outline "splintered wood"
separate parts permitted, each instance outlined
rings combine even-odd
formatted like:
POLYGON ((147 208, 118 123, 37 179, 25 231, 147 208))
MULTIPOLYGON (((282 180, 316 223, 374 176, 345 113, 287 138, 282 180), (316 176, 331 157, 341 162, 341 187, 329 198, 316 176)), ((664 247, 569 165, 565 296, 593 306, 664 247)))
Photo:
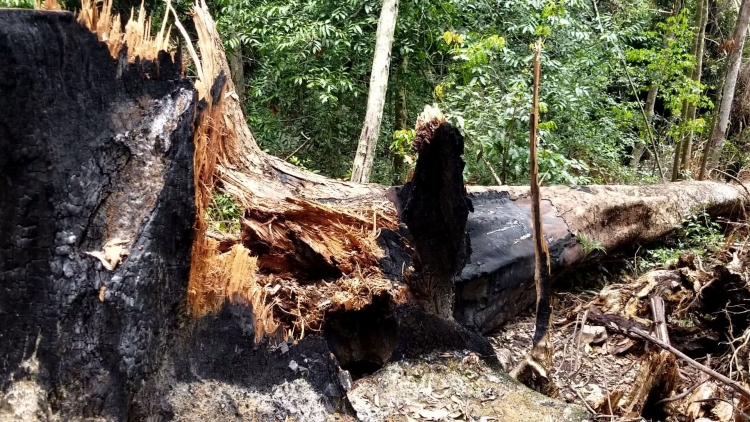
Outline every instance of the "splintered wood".
POLYGON ((221 277, 213 277, 216 267, 240 258, 240 254, 254 257, 257 267, 252 274, 243 275, 253 287, 250 301, 256 318, 263 326, 264 333, 272 338, 301 338, 307 332, 320 330, 327 312, 340 309, 357 310, 370 304, 375 296, 397 291, 394 282, 382 273, 378 262, 386 256, 376 240, 382 229, 397 230, 394 207, 385 199, 357 202, 356 198, 371 192, 370 188, 330 180, 302 172, 290 165, 261 152, 245 122, 241 104, 229 75, 229 68, 221 41, 205 2, 193 6, 193 17, 198 38, 196 52, 186 38, 199 78, 195 84, 205 106, 198 118, 195 135, 195 158, 196 206, 200 212, 196 224, 196 237, 193 249, 188 301, 192 316, 197 317, 219 310, 223 300, 235 301, 233 286, 221 277), (241 234, 237 237, 214 235, 208 232, 205 212, 217 190, 229 194, 244 211, 240 220, 241 234), (336 193, 345 199, 345 203, 338 203, 336 193))
MULTIPOLYGON (((117 59, 123 48, 127 48, 127 61, 134 62, 138 57, 142 60, 155 60, 161 50, 170 52, 169 42, 171 27, 167 27, 167 20, 166 16, 159 32, 155 35, 151 36, 151 18, 146 15, 143 0, 136 16, 132 9, 130 17, 124 28, 121 25, 120 14, 112 15, 113 0, 104 0, 101 9, 97 7, 94 0, 82 0, 80 9, 77 14, 77 21, 86 27, 98 36, 99 40, 108 46, 111 56, 117 59)), ((57 3, 53 0, 46 0, 44 4, 57 3)))

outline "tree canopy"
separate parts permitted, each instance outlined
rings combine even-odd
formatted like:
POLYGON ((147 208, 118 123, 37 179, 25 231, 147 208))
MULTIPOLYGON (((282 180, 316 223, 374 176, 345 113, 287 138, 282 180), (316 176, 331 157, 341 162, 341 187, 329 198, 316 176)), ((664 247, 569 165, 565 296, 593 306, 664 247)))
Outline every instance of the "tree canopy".
MULTIPOLYGON (((399 3, 384 112, 377 144, 372 181, 389 184, 402 184, 415 161, 412 149, 414 119, 425 105, 438 105, 467 140, 465 180, 477 184, 528 184, 528 126, 531 107, 531 47, 537 38, 544 39, 540 99, 539 162, 542 184, 649 183, 670 177, 676 144, 688 140, 697 146, 681 164, 679 178, 697 178, 704 145, 712 126, 728 58, 735 44, 731 36, 739 10, 737 2, 726 0, 602 0, 432 1, 406 0, 399 3), (701 33, 700 5, 707 8, 706 32, 701 33), (699 36, 706 48, 694 49, 699 36), (698 62, 703 72, 693 75, 698 62)), ((213 0, 212 6, 227 51, 234 57, 243 76, 240 92, 249 124, 263 149, 296 165, 334 178, 349 179, 365 112, 381 2, 373 0, 213 0)), ((735 103, 718 166, 733 175, 748 161, 744 129, 748 111, 741 105, 750 71, 744 65, 739 73, 735 103)), ((0 0, 0 6, 33 7, 27 0, 0 0)), ((135 1, 115 1, 115 8, 126 14, 135 1)), ((190 8, 188 1, 177 1, 176 8, 184 13, 190 8)), ((164 5, 152 1, 151 8, 164 9, 164 5)))

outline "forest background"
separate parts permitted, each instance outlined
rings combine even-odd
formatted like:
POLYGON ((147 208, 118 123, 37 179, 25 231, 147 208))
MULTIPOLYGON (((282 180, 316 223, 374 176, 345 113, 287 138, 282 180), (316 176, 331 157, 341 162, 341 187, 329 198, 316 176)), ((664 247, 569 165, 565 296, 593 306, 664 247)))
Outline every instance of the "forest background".
MULTIPOLYGON (((656 1, 652 0, 494 0, 402 0, 398 5, 385 104, 370 181, 386 184, 403 184, 416 159, 411 150, 415 118, 425 105, 437 105, 466 138, 466 182, 476 184, 528 184, 528 135, 531 95, 533 42, 544 39, 539 126, 539 164, 542 184, 636 184, 699 178, 704 155, 708 157, 706 176, 716 166, 721 177, 734 176, 750 162, 747 125, 750 115, 750 66, 742 63, 747 22, 739 38, 733 36, 750 7, 735 0, 656 1), (728 87, 735 94, 726 107, 719 106, 728 87), (739 71, 732 79, 731 67, 737 55, 739 71), (720 130, 724 108, 728 125, 720 130)), ((381 2, 376 0, 210 0, 225 45, 250 127, 262 149, 303 168, 335 178, 349 179, 365 114, 381 2)), ((152 26, 158 30, 166 7, 160 0, 146 0, 145 10, 155 11, 152 26)), ((140 0, 115 0, 114 8, 125 19, 140 6, 140 0)), ((176 0, 173 4, 190 32, 189 1, 176 0)), ((0 0, 0 7, 34 7, 30 0, 0 0)), ((65 4, 66 9, 76 9, 75 0, 65 4)))

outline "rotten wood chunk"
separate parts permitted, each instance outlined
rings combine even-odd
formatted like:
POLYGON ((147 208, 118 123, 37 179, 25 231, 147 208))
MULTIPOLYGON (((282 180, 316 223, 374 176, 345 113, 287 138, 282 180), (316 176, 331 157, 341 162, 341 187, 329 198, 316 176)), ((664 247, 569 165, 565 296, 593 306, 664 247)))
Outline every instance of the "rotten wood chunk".
POLYGON ((616 414, 628 418, 641 417, 649 399, 666 397, 675 389, 678 376, 678 369, 675 356, 667 351, 663 350, 655 350, 648 353, 641 361, 641 366, 631 390, 626 392, 616 404, 616 414))

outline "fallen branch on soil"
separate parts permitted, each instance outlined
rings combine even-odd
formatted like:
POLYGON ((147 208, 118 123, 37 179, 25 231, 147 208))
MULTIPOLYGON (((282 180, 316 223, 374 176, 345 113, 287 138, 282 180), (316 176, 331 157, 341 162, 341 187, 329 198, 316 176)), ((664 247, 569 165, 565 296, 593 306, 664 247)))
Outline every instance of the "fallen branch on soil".
POLYGON ((724 402, 728 404, 734 408, 734 410, 743 416, 746 420, 750 421, 750 416, 735 405, 729 400, 723 398, 717 397, 712 397, 710 398, 698 400, 694 400, 693 403, 700 403, 705 402, 720 401, 724 402))
POLYGON ((655 296, 651 298, 651 307, 655 329, 658 338, 666 344, 670 344, 665 314, 665 307, 663 298, 659 296, 655 296))
MULTIPOLYGON (((624 318, 613 315, 606 315, 607 322, 606 326, 629 336, 635 336, 648 341, 670 352, 690 365, 726 385, 745 397, 750 398, 750 391, 735 381, 697 362, 675 348, 650 334, 635 323, 624 318)), ((594 306, 592 306, 590 318, 593 320, 597 314, 604 315, 594 306)))
POLYGON ((655 405, 663 404, 680 400, 684 398, 705 382, 706 381, 702 381, 696 383, 687 389, 682 393, 681 393, 676 396, 663 399, 656 402, 655 405))

